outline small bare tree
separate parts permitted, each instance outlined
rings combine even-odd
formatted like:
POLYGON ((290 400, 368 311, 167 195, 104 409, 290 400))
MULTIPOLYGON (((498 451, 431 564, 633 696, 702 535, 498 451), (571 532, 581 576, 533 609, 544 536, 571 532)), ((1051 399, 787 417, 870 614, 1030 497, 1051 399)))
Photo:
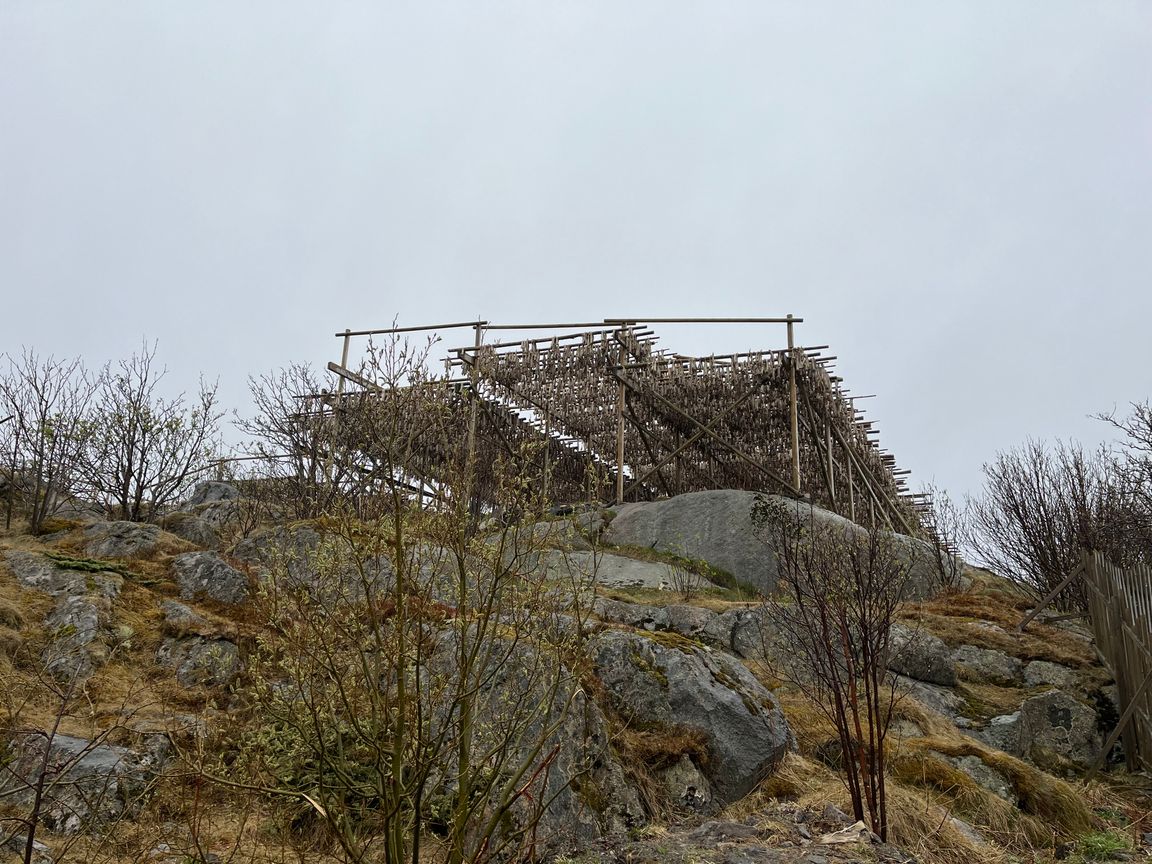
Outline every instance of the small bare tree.
POLYGON ((812 506, 760 498, 753 509, 753 521, 774 553, 778 572, 778 590, 767 599, 765 612, 791 650, 791 660, 776 673, 802 690, 836 727, 855 818, 868 821, 873 831, 886 841, 888 832, 885 741, 897 699, 896 683, 885 670, 892 647, 891 627, 896 610, 905 594, 914 562, 890 534, 817 520, 812 506))
POLYGON ((6 355, 7 368, 0 380, 0 416, 12 417, 0 429, 6 436, 5 455, 9 457, 9 513, 17 492, 25 506, 30 532, 40 533, 47 519, 54 514, 74 490, 86 432, 84 416, 94 386, 79 359, 61 360, 40 357, 33 350, 26 350, 18 357, 6 355))
POLYGON ((252 438, 252 448, 259 459, 254 468, 250 495, 268 505, 281 508, 297 518, 313 518, 339 505, 348 495, 351 489, 360 485, 363 475, 355 470, 356 461, 347 452, 347 440, 338 433, 344 417, 330 411, 327 390, 309 367, 297 364, 249 380, 249 387, 256 411, 252 417, 238 420, 236 426, 252 438))
POLYGON ((123 520, 140 521, 185 494, 193 482, 209 467, 218 447, 218 421, 222 415, 216 405, 216 387, 201 382, 194 404, 186 404, 183 394, 167 400, 157 390, 167 371, 154 368, 156 345, 144 345, 138 353, 114 366, 105 366, 97 380, 93 403, 88 414, 80 470, 86 492, 123 520))
MULTIPOLYGON (((342 400, 339 433, 362 461, 353 501, 333 494, 315 523, 322 540, 303 560, 292 540, 270 554, 254 617, 264 626, 250 661, 251 682, 243 695, 251 710, 224 733, 235 746, 230 768, 195 767, 215 781, 298 802, 298 824, 317 825, 351 862, 478 862, 532 859, 536 827, 548 805, 580 768, 561 756, 562 730, 580 693, 582 609, 578 592, 555 585, 555 574, 541 563, 537 534, 504 524, 484 533, 474 513, 476 466, 465 425, 469 406, 447 382, 426 378, 422 353, 393 342, 371 356, 362 374, 380 390, 342 400)), ((532 454, 513 454, 508 463, 485 466, 497 482, 489 505, 519 505, 537 492, 532 478, 515 470, 532 454)), ((326 485, 326 452, 306 436, 302 481, 326 485)), ((297 427, 270 429, 290 446, 297 427)), ((285 403, 273 403, 276 417, 286 417, 285 403)))
MULTIPOLYGON (((1051 447, 1039 441, 1029 441, 1023 447, 999 453, 996 459, 984 466, 985 484, 981 495, 968 502, 972 529, 967 543, 984 565, 1041 596, 1060 584, 1078 563, 1083 546, 1103 551, 1113 557, 1122 554, 1133 501, 1130 491, 1117 478, 1114 452, 1104 447, 1088 452, 1078 443, 1058 443, 1051 447)), ((1084 608, 1083 586, 1073 582, 1056 601, 1061 608, 1072 610, 1084 608)))

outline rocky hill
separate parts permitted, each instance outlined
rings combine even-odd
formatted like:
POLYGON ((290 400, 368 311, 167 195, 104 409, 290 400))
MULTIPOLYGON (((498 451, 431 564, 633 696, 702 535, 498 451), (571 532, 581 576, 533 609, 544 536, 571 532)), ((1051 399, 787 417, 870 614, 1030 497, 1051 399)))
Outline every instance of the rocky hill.
MULTIPOLYGON (((157 524, 98 521, 79 512, 36 538, 12 530, 0 538, 0 682, 5 710, 0 778, 0 844, 11 860, 24 860, 29 827, 36 827, 35 860, 187 861, 321 859, 389 860, 387 847, 367 845, 371 831, 332 832, 324 769, 295 722, 306 705, 318 736, 362 769, 348 788, 370 782, 372 736, 355 727, 366 718, 395 718, 400 709, 379 704, 409 673, 361 693, 363 712, 339 712, 359 663, 392 650, 391 644, 352 652, 334 633, 365 622, 417 620, 419 670, 409 682, 426 695, 458 673, 462 646, 499 646, 465 697, 492 774, 463 802, 451 781, 459 762, 426 765, 427 855, 451 839, 451 812, 469 806, 473 825, 496 812, 507 836, 542 812, 537 828, 516 841, 520 855, 623 862, 942 861, 1124 858, 1141 852, 1149 804, 1143 779, 1115 771, 1087 785, 1081 780, 1117 719, 1114 691, 1082 623, 1035 624, 1023 635, 1013 631, 1030 600, 996 575, 964 566, 955 584, 944 585, 932 551, 912 538, 893 538, 914 564, 886 663, 897 698, 887 747, 890 833, 886 844, 851 817, 836 730, 804 689, 790 682, 796 652, 761 598, 777 588, 778 556, 752 522, 752 493, 704 492, 611 510, 575 509, 529 524, 484 527, 487 545, 459 554, 426 538, 409 550, 376 541, 365 528, 328 520, 260 522, 234 486, 211 482, 157 524), (512 587, 469 595, 499 611, 490 618, 461 614, 453 565, 538 577, 539 593, 520 598, 512 587), (427 586, 417 614, 391 599, 405 582, 427 586), (553 646, 562 673, 542 674, 553 646), (336 538, 357 550, 352 559, 335 554, 336 538), (326 626, 304 627, 321 610, 326 626)), ((381 788, 349 805, 348 820, 371 826, 396 788, 381 788)), ((435 730, 443 720, 432 710, 418 721, 435 730)), ((819 510, 816 519, 840 526, 841 518, 819 510)))

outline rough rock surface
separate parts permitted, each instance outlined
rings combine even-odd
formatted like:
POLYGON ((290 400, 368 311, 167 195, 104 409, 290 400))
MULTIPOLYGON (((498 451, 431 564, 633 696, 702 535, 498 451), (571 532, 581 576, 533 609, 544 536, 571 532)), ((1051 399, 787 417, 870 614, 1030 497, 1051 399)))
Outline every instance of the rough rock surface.
POLYGON ((904 693, 919 702, 926 707, 940 714, 955 723, 960 720, 959 713, 963 705, 962 701, 952 688, 945 687, 897 675, 895 678, 899 693, 904 693))
POLYGON ((941 639, 923 630, 915 630, 901 624, 893 624, 890 631, 891 651, 887 667, 891 671, 916 680, 949 687, 957 685, 957 674, 951 651, 941 639))
POLYGON ((1023 663, 1018 659, 998 650, 981 648, 969 645, 964 645, 957 648, 953 655, 958 673, 963 679, 979 683, 987 683, 1007 687, 1017 686, 1022 681, 1023 663))
POLYGON ((1020 712, 993 717, 984 728, 972 731, 974 736, 990 746, 1010 754, 1017 755, 1022 755, 1020 732, 1020 712))
POLYGON ((589 551, 566 552, 558 550, 540 552, 538 556, 539 565, 546 568, 548 578, 560 582, 593 582, 604 587, 638 587, 675 590, 683 580, 691 580, 694 587, 712 587, 710 582, 667 563, 640 560, 620 555, 608 553, 597 554, 589 551))
POLYGON ((1025 686, 1032 687, 1050 685, 1062 690, 1075 690, 1078 684, 1078 675, 1073 669, 1060 664, 1039 660, 1029 662, 1024 668, 1023 673, 1025 686))
POLYGON ((240 604, 247 599, 249 590, 248 577, 228 564, 214 551, 184 553, 174 557, 171 563, 171 571, 179 587, 183 599, 207 598, 226 604, 240 604))
MULTIPOLYGON (((362 596, 365 590, 361 573, 349 563, 341 560, 347 551, 346 547, 334 539, 327 538, 314 527, 305 524, 277 527, 242 540, 232 549, 231 556, 239 561, 254 565, 265 577, 274 572, 286 585, 305 588, 312 592, 331 595, 362 596)), ((384 557, 365 563, 365 574, 371 587, 386 587, 393 575, 392 563, 384 557)))
POLYGON ((165 515, 159 522, 160 526, 166 531, 204 549, 217 550, 222 547, 222 540, 216 527, 207 520, 198 515, 184 512, 176 512, 165 515))
POLYGON ((646 729, 692 729, 704 734, 710 757, 706 766, 701 766, 712 787, 718 804, 733 802, 746 794, 776 766, 790 744, 790 731, 776 699, 735 659, 682 640, 667 644, 637 633, 607 631, 597 635, 589 646, 598 674, 615 709, 630 722, 646 729))
POLYGON ((195 636, 171 637, 164 640, 157 652, 156 658, 159 665, 174 669, 179 683, 184 686, 225 686, 234 680, 239 670, 240 661, 238 647, 230 640, 195 636))
POLYGON ((238 500, 242 495, 237 487, 229 483, 221 481, 205 481, 197 484, 185 505, 189 508, 224 501, 238 500))
POLYGON ((162 531, 158 526, 124 521, 94 523, 83 530, 83 549, 85 554, 97 558, 130 559, 141 559, 149 557, 157 548, 161 539, 162 531))
MULTIPOLYGON (((759 497, 757 493, 734 490, 715 490, 689 493, 658 501, 621 505, 603 536, 605 543, 652 548, 705 562, 762 591, 773 591, 778 577, 778 567, 774 551, 753 522, 752 511, 759 497)), ((898 534, 891 534, 893 540, 911 563, 907 593, 910 598, 930 596, 940 588, 940 576, 934 553, 926 543, 898 534)), ((780 496, 766 496, 768 501, 793 512, 797 520, 813 520, 819 527, 842 532, 861 533, 863 529, 837 514, 780 496)))
POLYGON ((48 749, 48 772, 64 782, 55 782, 48 790, 43 804, 42 817, 45 825, 54 832, 66 834, 108 826, 123 817, 133 815, 147 796, 156 771, 166 758, 166 743, 161 736, 150 736, 146 749, 134 750, 58 734, 52 738, 50 748, 46 736, 40 733, 17 733, 8 746, 14 760, 0 780, 0 792, 11 793, 9 800, 21 806, 30 803, 46 749, 48 749))
POLYGON ((978 757, 972 755, 957 757, 944 756, 945 759, 968 775, 980 786, 1015 806, 1019 804, 1018 798, 1012 784, 1002 774, 978 757))
POLYGON ((684 494, 665 500, 620 506, 603 536, 606 543, 652 548, 687 558, 701 560, 747 583, 763 589, 770 589, 776 581, 775 563, 764 542, 756 535, 751 516, 756 493, 728 490, 718 490, 684 494))
POLYGON ((3 553, 3 561, 22 587, 39 590, 52 595, 76 592, 83 589, 85 582, 84 574, 74 571, 65 571, 45 556, 35 553, 18 550, 9 550, 3 553))
POLYGON ((42 659, 48 672, 59 682, 82 682, 91 676, 97 666, 107 659, 108 647, 104 639, 109 623, 109 605, 106 599, 82 595, 60 596, 55 609, 45 619, 45 626, 51 636, 51 642, 44 650, 42 659))
POLYGON ((1057 769, 1066 762, 1077 768, 1085 769, 1093 763, 1104 744, 1097 725, 1096 712, 1063 691, 1053 690, 1026 700, 1021 707, 1019 714, 1020 742, 1021 754, 1043 768, 1057 769))

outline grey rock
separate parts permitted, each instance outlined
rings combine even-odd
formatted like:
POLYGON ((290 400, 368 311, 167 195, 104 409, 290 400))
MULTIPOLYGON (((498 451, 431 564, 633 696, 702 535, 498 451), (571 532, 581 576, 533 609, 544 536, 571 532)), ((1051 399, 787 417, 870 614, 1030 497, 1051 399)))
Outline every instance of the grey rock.
POLYGON ((590 537, 598 538, 607 521, 604 511, 596 509, 577 514, 573 517, 572 522, 578 531, 590 537))
POLYGON ((1024 682, 1026 686, 1031 687, 1050 685, 1062 690, 1076 690, 1079 685, 1078 674, 1072 669, 1063 665, 1041 660, 1035 660, 1028 663, 1023 670, 1024 682))
POLYGON ((685 494, 661 501, 621 505, 604 535, 606 543, 653 548, 687 558, 703 560, 744 582, 769 591, 775 584, 775 564, 766 545, 756 534, 752 521, 752 508, 756 499, 755 493, 729 490, 718 490, 685 494))
POLYGON ((219 550, 223 544, 217 528, 207 520, 198 515, 184 512, 176 512, 164 516, 159 523, 164 530, 189 542, 204 549, 219 550))
POLYGON ((51 637, 50 643, 44 650, 42 658, 46 669, 57 681, 81 683, 90 677, 97 666, 107 659, 108 651, 102 637, 108 623, 108 605, 106 600, 82 595, 66 595, 60 597, 54 609, 43 622, 51 637))
POLYGON ((716 613, 709 610, 687 604, 676 604, 665 607, 664 611, 667 617, 669 630, 689 638, 696 639, 702 635, 712 621, 717 617, 716 613))
POLYGON ((85 554, 97 558, 130 559, 142 559, 150 557, 156 550, 161 539, 162 532, 159 526, 123 521, 96 523, 85 528, 82 535, 84 540, 83 549, 85 554))
POLYGON ((35 589, 54 596, 65 594, 81 594, 87 591, 87 573, 60 568, 49 558, 41 554, 19 550, 10 550, 4 553, 4 560, 9 569, 23 587, 35 589))
POLYGON ((725 804, 741 798, 774 769, 789 747, 790 731, 775 697, 761 685, 741 663, 726 655, 687 645, 670 647, 638 633, 607 631, 596 635, 589 646, 598 674, 615 709, 628 720, 652 728, 689 728, 704 733, 710 757, 704 769, 718 803, 725 804))
POLYGON ((185 553, 174 557, 171 563, 171 571, 180 589, 181 597, 185 599, 207 598, 225 604, 240 604, 246 600, 249 592, 248 577, 225 562, 215 551, 185 553))
POLYGON ((224 501, 234 501, 241 497, 239 489, 235 486, 229 483, 221 481, 205 481, 197 484, 186 504, 188 508, 224 501))
POLYGON ((644 604, 630 603, 603 597, 597 597, 593 604, 592 612, 602 621, 620 624, 639 629, 650 630, 668 630, 668 616, 663 608, 644 604))
POLYGON ((915 630, 902 624, 893 624, 890 633, 890 655, 887 665, 889 670, 912 679, 944 686, 955 686, 957 682, 956 670, 951 651, 941 639, 923 630, 915 630))
POLYGON ((166 742, 162 736, 149 736, 146 748, 135 750, 58 734, 51 738, 41 732, 20 732, 13 737, 9 747, 13 760, 0 779, 0 793, 17 806, 25 806, 31 802, 47 749, 47 771, 55 780, 46 790, 41 817, 45 826, 56 834, 73 834, 87 830, 98 830, 137 813, 149 795, 157 770, 167 758, 166 742))
POLYGON ((709 620, 697 637, 704 642, 743 659, 754 660, 764 663, 782 674, 793 672, 798 661, 795 650, 773 620, 767 607, 756 606, 742 609, 730 609, 709 620))
POLYGON ((587 551, 564 552, 559 549, 538 553, 535 566, 545 567, 547 578, 562 583, 595 584, 605 587, 638 587, 671 590, 675 587, 678 577, 677 569, 666 563, 639 560, 615 554, 599 554, 587 551))
POLYGON ((958 757, 943 756, 949 762, 969 776, 979 786, 1015 806, 1019 805, 1018 798, 1012 785, 1002 774, 978 757, 973 755, 958 757))
POLYGON ((994 748, 1013 755, 1022 755, 1020 730, 1020 712, 1015 712, 1011 714, 993 717, 983 729, 973 730, 973 736, 994 748))
POLYGON ((1023 673, 1023 665, 1020 660, 998 650, 981 648, 970 645, 963 645, 956 649, 953 656, 959 675, 966 680, 1008 687, 1015 686, 1021 682, 1023 673))
POLYGON ((1087 768, 1094 762, 1103 745, 1095 711, 1062 691, 1054 690, 1027 699, 1021 706, 1019 719, 1021 747, 1026 757, 1041 767, 1054 768, 1065 762, 1077 768, 1087 768), (1053 754, 1057 764, 1053 764, 1053 754))
MULTIPOLYGON (((26 852, 28 837, 26 833, 18 833, 8 834, 4 831, 0 836, 0 849, 14 854, 22 860, 26 852)), ((37 840, 33 840, 31 864, 54 864, 54 855, 49 847, 37 840)))
POLYGON ((952 689, 901 676, 896 676, 896 681, 899 693, 915 700, 925 707, 940 714, 954 722, 958 719, 963 702, 952 689))
POLYGON ((392 564, 386 557, 364 561, 363 571, 354 565, 347 545, 335 538, 325 536, 308 524, 277 527, 243 539, 232 548, 231 556, 241 562, 253 565, 264 579, 274 578, 283 587, 307 589, 310 593, 332 599, 339 597, 354 599, 362 598, 366 591, 386 590, 394 575, 392 564))
POLYGON ((244 500, 222 500, 196 506, 193 514, 215 530, 226 532, 237 527, 244 520, 246 508, 244 500))
POLYGON ((177 638, 170 637, 164 640, 157 652, 156 658, 159 665, 175 669, 177 681, 185 687, 201 686, 214 687, 228 686, 236 677, 240 668, 239 650, 233 642, 223 639, 189 636, 177 638))
POLYGON ((161 605, 165 625, 170 628, 178 630, 185 630, 198 627, 206 626, 208 622, 188 606, 175 600, 168 599, 163 601, 161 605))
MULTIPOLYGON (((680 495, 666 500, 622 505, 603 536, 606 543, 652 548, 703 561, 733 576, 740 582, 766 592, 774 590, 778 576, 776 556, 769 540, 754 523, 751 513, 759 498, 763 498, 804 524, 812 523, 820 529, 860 536, 865 530, 839 515, 786 498, 736 490, 713 490, 680 495)), ((910 599, 929 596, 940 590, 941 578, 932 548, 922 541, 896 534, 888 534, 910 566, 905 595, 910 599)))

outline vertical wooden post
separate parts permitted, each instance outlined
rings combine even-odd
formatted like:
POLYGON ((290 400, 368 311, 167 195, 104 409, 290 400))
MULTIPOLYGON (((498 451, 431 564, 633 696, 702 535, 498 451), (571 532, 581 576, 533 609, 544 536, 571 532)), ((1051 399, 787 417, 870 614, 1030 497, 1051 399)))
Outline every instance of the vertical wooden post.
POLYGON ((793 317, 790 313, 787 317, 787 342, 789 361, 790 415, 791 449, 792 475, 792 485, 797 492, 801 491, 798 430, 798 399, 794 342, 794 328, 793 317))
POLYGON ((829 486, 829 490, 832 507, 835 509, 837 496, 836 493, 835 464, 833 458, 833 450, 830 420, 826 419, 825 424, 825 450, 827 455, 829 486))
MULTIPOLYGON (((324 464, 324 478, 330 484, 334 482, 334 460, 335 456, 333 442, 329 440, 327 457, 324 464)), ((343 339, 343 344, 340 365, 342 369, 346 370, 350 351, 351 332, 349 328, 346 328, 343 339)), ((337 387, 337 397, 342 396, 345 388, 345 378, 343 374, 338 376, 337 387)), ((332 407, 333 415, 341 406, 339 397, 332 407)), ((321 400, 321 410, 325 401, 321 400)))
MULTIPOLYGON (((617 469, 615 503, 624 504, 624 436, 625 432, 624 421, 625 385, 622 379, 618 383, 616 447, 616 459, 617 469)), ((621 343, 619 351, 619 364, 622 368, 627 359, 627 350, 624 340, 624 327, 618 332, 621 343)))
POLYGON ((545 402, 545 425, 542 486, 542 503, 547 507, 549 490, 550 470, 551 418, 550 401, 545 402))
POLYGON ((474 350, 469 375, 470 382, 469 386, 470 408, 467 442, 467 456, 469 468, 469 481, 471 485, 475 459, 477 414, 477 393, 479 352, 482 330, 479 320, 475 325, 474 350))
POLYGON ((848 491, 849 519, 855 523, 856 520, 854 486, 853 467, 853 461, 850 453, 846 453, 847 485, 848 491))
MULTIPOLYGON (((346 328, 343 340, 343 345, 340 365, 343 369, 347 370, 348 359, 350 350, 351 330, 346 328)), ((345 385, 345 380, 343 375, 338 376, 337 389, 337 394, 343 394, 345 385)))

